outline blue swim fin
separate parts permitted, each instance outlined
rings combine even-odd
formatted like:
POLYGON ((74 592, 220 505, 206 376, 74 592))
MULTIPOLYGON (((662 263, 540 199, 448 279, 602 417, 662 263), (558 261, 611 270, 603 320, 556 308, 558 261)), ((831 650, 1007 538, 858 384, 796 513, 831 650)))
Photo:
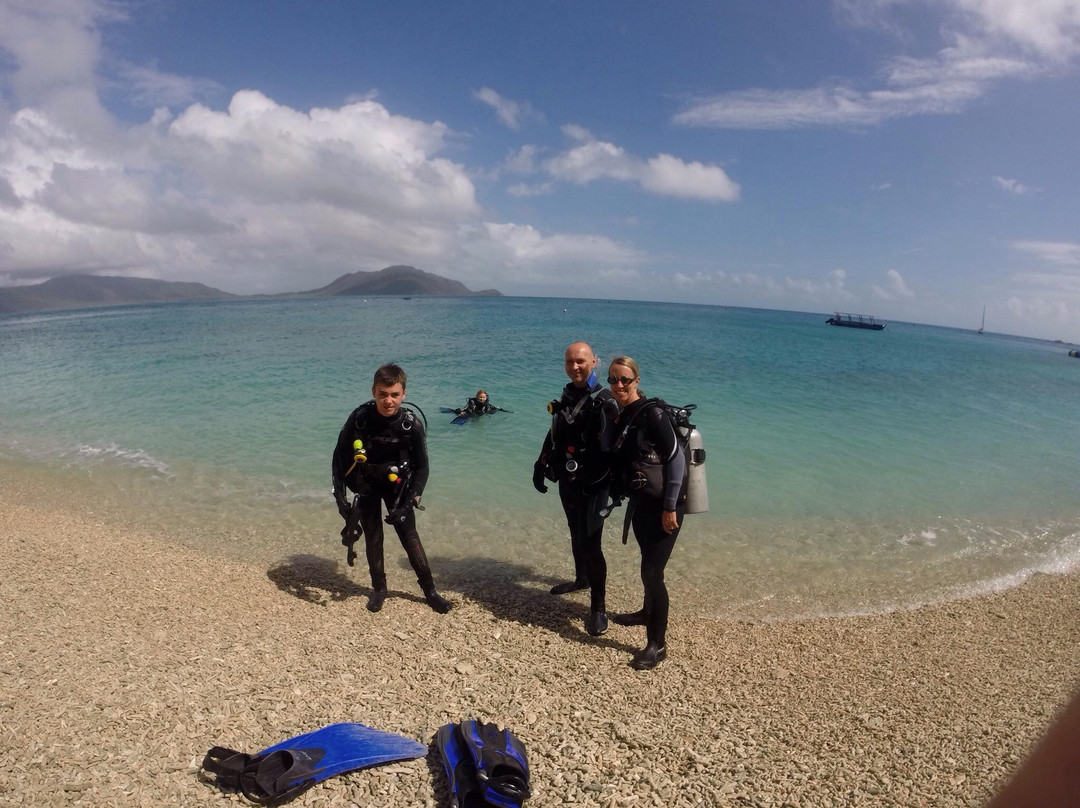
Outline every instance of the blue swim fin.
POLYGON ((531 794, 527 756, 524 746, 509 728, 501 730, 494 724, 471 720, 461 721, 458 727, 463 745, 473 764, 479 786, 486 801, 491 804, 505 808, 518 808, 531 794))
POLYGON ((342 773, 386 763, 423 757, 427 751, 423 744, 403 736, 371 728, 359 723, 339 723, 283 741, 252 756, 221 747, 213 747, 203 761, 203 769, 217 775, 219 785, 238 788, 255 803, 283 802, 294 797, 316 783, 342 773))
POLYGON ((450 796, 450 808, 482 808, 488 805, 483 799, 482 792, 476 780, 474 768, 471 757, 464 747, 457 724, 447 724, 439 729, 435 737, 436 747, 440 753, 447 774, 450 796))

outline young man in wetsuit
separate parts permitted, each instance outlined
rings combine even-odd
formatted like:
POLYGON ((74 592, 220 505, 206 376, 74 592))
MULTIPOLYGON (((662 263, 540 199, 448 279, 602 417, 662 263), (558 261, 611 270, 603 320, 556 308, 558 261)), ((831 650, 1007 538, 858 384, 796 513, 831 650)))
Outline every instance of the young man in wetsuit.
POLYGON ((589 587, 591 591, 590 613, 586 623, 586 631, 594 637, 605 633, 608 626, 606 611, 606 564, 601 545, 604 520, 599 511, 607 505, 610 482, 609 462, 603 445, 610 433, 610 425, 619 410, 611 394, 598 383, 595 372, 598 361, 589 343, 579 341, 567 346, 564 357, 565 370, 570 381, 564 388, 560 400, 551 403, 552 423, 534 467, 533 485, 541 493, 547 492, 546 479, 558 482, 560 499, 568 522, 575 568, 575 580, 554 585, 551 594, 560 595, 589 587))
POLYGON ((441 614, 451 610, 451 603, 437 593, 430 568, 416 528, 415 513, 428 478, 429 468, 423 423, 410 411, 402 408, 406 387, 406 373, 396 364, 387 364, 376 370, 372 391, 373 400, 353 411, 341 430, 332 459, 333 492, 339 511, 348 524, 351 510, 346 497, 346 486, 359 496, 359 523, 364 535, 366 553, 373 589, 366 608, 375 613, 381 609, 387 593, 383 551, 382 503, 386 504, 388 515, 386 521, 393 525, 430 607, 441 614), (360 461, 353 445, 361 439, 364 459, 360 461))

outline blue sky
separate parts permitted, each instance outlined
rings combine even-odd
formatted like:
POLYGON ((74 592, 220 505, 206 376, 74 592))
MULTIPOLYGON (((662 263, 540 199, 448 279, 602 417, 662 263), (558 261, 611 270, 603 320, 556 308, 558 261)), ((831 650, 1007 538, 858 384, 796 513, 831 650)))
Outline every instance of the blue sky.
POLYGON ((823 312, 855 310, 893 319, 975 328, 985 305, 988 330, 1080 342, 1080 0, 735 0, 731 2, 492 2, 418 3, 156 0, 0 0, 0 284, 24 284, 79 271, 202 282, 239 294, 314 289, 347 272, 407 264, 506 294, 666 300, 823 312))

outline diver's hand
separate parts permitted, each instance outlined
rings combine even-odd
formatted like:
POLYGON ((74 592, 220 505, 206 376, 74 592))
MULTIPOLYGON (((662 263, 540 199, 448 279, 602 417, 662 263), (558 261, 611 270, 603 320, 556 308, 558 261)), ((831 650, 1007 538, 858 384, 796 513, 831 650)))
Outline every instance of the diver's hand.
POLYGON ((339 513, 342 518, 348 520, 350 513, 350 508, 345 497, 338 495, 337 492, 333 492, 339 513))
POLYGON ((532 480, 534 487, 539 493, 546 493, 548 489, 544 482, 545 476, 545 468, 538 462, 534 464, 532 480))
POLYGON ((662 528, 665 534, 669 534, 679 527, 677 515, 676 511, 662 511, 662 528))

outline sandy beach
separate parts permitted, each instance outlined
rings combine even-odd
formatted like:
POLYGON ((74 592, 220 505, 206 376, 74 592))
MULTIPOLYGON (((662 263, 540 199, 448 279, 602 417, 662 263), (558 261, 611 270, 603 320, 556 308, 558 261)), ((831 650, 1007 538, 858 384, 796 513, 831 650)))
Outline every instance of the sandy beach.
MULTIPOLYGON (((980 806, 1002 785, 1080 682, 1080 576, 1037 576, 1015 591, 884 615, 778 623, 697 620, 673 606, 669 660, 655 672, 635 672, 627 664, 643 630, 613 626, 605 637, 591 639, 582 630, 586 597, 551 598, 546 584, 508 575, 477 576, 476 585, 443 588, 457 608, 440 616, 423 604, 411 575, 400 568, 396 543, 387 542, 391 595, 381 614, 366 612, 367 571, 307 555, 259 565, 206 556, 83 510, 58 510, 59 495, 11 479, 1 484, 0 535, 4 558, 0 669, 0 806, 213 806, 245 801, 199 778, 198 763, 213 744, 253 752, 288 737, 338 721, 358 721, 429 743, 439 725, 471 716, 512 727, 529 749, 536 806, 980 806)), ((446 782, 436 752, 427 758, 339 776, 310 789, 292 804, 303 806, 446 806, 446 782)))

